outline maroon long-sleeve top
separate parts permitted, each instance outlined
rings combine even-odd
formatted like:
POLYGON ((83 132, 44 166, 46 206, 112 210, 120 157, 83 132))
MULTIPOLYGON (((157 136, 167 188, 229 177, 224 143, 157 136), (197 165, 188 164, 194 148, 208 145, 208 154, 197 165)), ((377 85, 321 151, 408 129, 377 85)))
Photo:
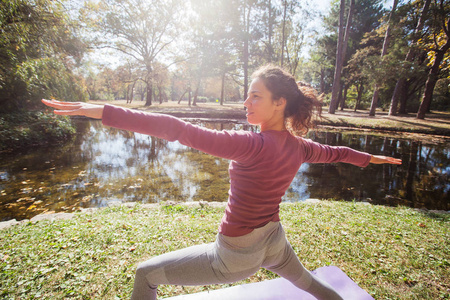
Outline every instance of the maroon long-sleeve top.
POLYGON ((104 109, 102 121, 104 125, 157 137, 170 141, 178 141, 182 144, 215 156, 231 160, 229 167, 230 184, 229 195, 225 213, 219 227, 219 232, 228 236, 241 236, 272 221, 279 221, 279 205, 282 198, 299 169, 302 163, 325 163, 342 162, 364 167, 368 165, 371 157, 369 154, 357 151, 347 147, 340 147, 324 145, 299 137, 293 136, 287 131, 266 131, 259 133, 244 131, 222 131, 212 130, 192 124, 171 116, 160 114, 153 114, 106 105, 104 109))

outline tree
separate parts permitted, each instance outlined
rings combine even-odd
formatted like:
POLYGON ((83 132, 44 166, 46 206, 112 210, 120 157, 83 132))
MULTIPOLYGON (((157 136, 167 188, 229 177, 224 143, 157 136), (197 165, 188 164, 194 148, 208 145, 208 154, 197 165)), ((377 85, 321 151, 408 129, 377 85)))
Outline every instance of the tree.
POLYGON ((250 24, 251 24, 252 11, 255 1, 253 0, 244 0, 244 4, 242 7, 242 26, 243 30, 242 34, 243 40, 242 61, 243 65, 244 87, 244 99, 247 98, 249 83, 248 84, 249 74, 249 45, 251 38, 251 28, 250 24))
POLYGON ((191 73, 195 79, 192 83, 194 94, 193 104, 195 105, 202 81, 207 77, 220 77, 222 83, 222 93, 220 103, 223 105, 224 84, 227 74, 236 69, 236 63, 237 57, 236 52, 233 47, 237 39, 234 35, 232 26, 235 20, 228 18, 227 0, 218 0, 193 0, 191 3, 197 18, 191 18, 191 22, 189 27, 192 31, 189 37, 189 42, 188 49, 189 56, 187 60, 191 73))
MULTIPOLYGON (((119 89, 118 93, 122 92, 127 103, 131 103, 134 98, 134 94, 137 84, 142 81, 142 78, 144 78, 146 73, 135 61, 131 60, 127 60, 126 64, 119 66, 115 71, 117 77, 119 89)), ((116 98, 121 98, 117 94, 116 98)))
POLYGON ((347 19, 347 22, 344 33, 344 20, 345 0, 341 0, 340 9, 338 39, 336 55, 336 61, 331 100, 328 112, 334 115, 338 102, 338 96, 341 90, 341 75, 344 62, 349 34, 350 30, 354 4, 354 0, 351 0, 351 2, 347 19))
POLYGON ((308 23, 311 19, 313 12, 309 12, 301 6, 300 1, 283 1, 283 12, 280 26, 281 26, 280 46, 281 50, 280 61, 280 65, 287 68, 291 74, 295 74, 301 58, 302 49, 305 44, 305 36, 307 32, 306 29, 308 23))
MULTIPOLYGON (((419 39, 427 17, 428 11, 431 1, 432 0, 425 0, 420 17, 419 18, 414 32, 413 39, 411 45, 412 45, 409 49, 405 58, 405 62, 411 62, 415 57, 417 52, 415 48, 416 44, 419 39)), ((404 92, 406 87, 405 85, 407 80, 405 77, 401 76, 398 80, 396 84, 394 92, 392 96, 390 106, 389 115, 396 116, 397 112, 398 103, 403 93, 403 97, 407 97, 404 92)))
POLYGON ((450 48, 450 1, 440 0, 435 2, 435 4, 431 9, 433 16, 431 23, 432 33, 430 36, 430 48, 428 54, 430 58, 430 63, 431 67, 425 84, 425 88, 420 106, 417 115, 417 119, 424 119, 430 107, 433 93, 435 86, 439 78, 439 74, 441 69, 441 64, 450 48))
MULTIPOLYGON (((390 37, 390 32, 392 27, 392 23, 394 15, 398 2, 398 0, 394 0, 392 9, 390 15, 389 14, 388 25, 386 31, 381 54, 381 58, 382 58, 386 55, 390 37)), ((378 102, 379 88, 377 84, 375 84, 373 96, 370 110, 369 114, 370 116, 374 116, 378 102)))
POLYGON ((282 27, 282 31, 281 50, 281 58, 280 65, 283 66, 284 64, 284 53, 286 46, 286 28, 287 16, 288 2, 287 0, 283 0, 283 10, 282 27))
POLYGON ((166 87, 169 86, 169 73, 167 69, 164 65, 160 64, 156 64, 154 70, 155 78, 154 80, 157 88, 159 104, 163 104, 161 103, 168 100, 168 98, 166 92, 166 87))
POLYGON ((219 0, 215 1, 207 0, 203 1, 193 0, 192 5, 198 19, 193 21, 200 23, 189 27, 194 29, 195 33, 190 36, 192 43, 189 48, 189 56, 193 56, 196 60, 205 62, 203 69, 198 66, 193 67, 200 72, 206 72, 209 76, 213 72, 222 77, 226 76, 230 77, 244 89, 244 98, 247 94, 249 73, 253 67, 251 57, 258 51, 253 48, 258 47, 256 35, 258 35, 258 30, 255 30, 256 24, 260 24, 257 20, 257 0, 219 0))
MULTIPOLYGON (((323 75, 322 90, 326 93, 330 93, 335 86, 333 83, 335 74, 338 33, 340 9, 340 1, 333 1, 329 12, 324 18, 324 24, 325 34, 317 39, 313 52, 320 53, 321 59, 317 61, 318 63, 317 69, 321 70, 323 75)), ((347 49, 343 64, 342 70, 344 70, 348 60, 356 51, 362 47, 361 41, 366 33, 370 32, 374 29, 379 27, 381 16, 385 13, 380 0, 356 0, 354 6, 351 23, 349 29, 347 49)), ((338 95, 341 93, 340 88, 334 92, 338 95)), ((353 83, 346 78, 350 88, 353 83)), ((332 109, 337 108, 334 105, 332 109)))
POLYGON ((147 88, 146 105, 151 105, 152 101, 154 80, 154 67, 156 63, 164 54, 166 59, 171 59, 168 54, 168 48, 175 40, 179 34, 180 30, 180 21, 182 9, 182 1, 178 0, 156 0, 152 1, 132 0, 102 0, 96 11, 92 12, 97 14, 99 22, 94 23, 95 29, 103 35, 102 43, 105 47, 109 47, 135 59, 146 71, 145 77, 141 79, 146 83, 147 88))
POLYGON ((80 60, 85 50, 85 46, 81 39, 76 37, 76 28, 61 5, 49 0, 36 1, 14 0, 2 1, 0 8, 0 104, 3 110, 18 108, 24 108, 40 103, 40 99, 47 97, 63 98, 67 100, 84 100, 86 96, 81 78, 75 75, 72 71, 80 60))
POLYGON ((262 24, 258 27, 263 29, 264 37, 265 35, 267 39, 263 40, 263 55, 268 63, 272 63, 276 61, 275 54, 274 35, 274 31, 277 24, 277 18, 280 13, 279 9, 275 5, 275 1, 270 0, 266 1, 262 1, 260 4, 262 12, 262 24))
MULTIPOLYGON (((247 93, 249 75, 256 67, 268 62, 279 64, 283 59, 283 64, 293 72, 295 72, 300 60, 301 47, 304 45, 305 25, 309 17, 305 9, 301 10, 300 1, 226 0, 191 0, 192 8, 195 14, 190 25, 189 44, 188 59, 192 61, 191 65, 202 78, 218 76, 224 84, 227 80, 232 80, 242 88, 245 98, 247 93)), ((194 94, 197 84, 194 80, 192 87, 194 94)), ((221 96, 221 104, 225 97, 221 96)), ((225 95, 225 90, 220 93, 225 95)))

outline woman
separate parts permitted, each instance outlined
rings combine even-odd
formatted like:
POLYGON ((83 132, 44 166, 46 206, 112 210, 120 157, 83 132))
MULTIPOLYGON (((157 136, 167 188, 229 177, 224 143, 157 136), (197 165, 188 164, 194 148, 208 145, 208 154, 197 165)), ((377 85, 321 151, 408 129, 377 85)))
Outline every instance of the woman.
POLYGON ((248 123, 260 126, 260 133, 241 131, 214 131, 190 124, 170 116, 133 111, 108 105, 100 106, 83 103, 71 103, 43 100, 44 104, 56 108, 55 114, 68 115, 80 115, 100 119, 105 125, 151 135, 171 141, 177 140, 183 144, 213 155, 231 160, 229 168, 230 186, 228 202, 215 243, 194 246, 152 258, 137 267, 132 299, 156 299, 158 284, 202 285, 234 282, 249 277, 263 267, 287 279, 296 286, 323 300, 342 299, 333 288, 313 275, 303 267, 286 238, 279 217, 279 203, 302 163, 344 162, 364 167, 371 163, 401 164, 401 160, 382 156, 374 156, 345 147, 334 147, 323 145, 298 137, 295 133, 306 133, 311 126, 314 109, 321 106, 312 89, 297 84, 293 76, 278 67, 265 66, 254 73, 248 96, 244 103, 247 110, 248 123))

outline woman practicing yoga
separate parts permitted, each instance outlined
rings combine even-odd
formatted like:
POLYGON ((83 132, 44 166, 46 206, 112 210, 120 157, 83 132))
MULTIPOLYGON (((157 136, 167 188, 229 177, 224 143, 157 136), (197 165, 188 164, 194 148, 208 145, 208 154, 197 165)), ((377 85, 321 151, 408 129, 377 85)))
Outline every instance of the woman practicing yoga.
POLYGON ((263 267, 285 278, 301 289, 322 300, 342 299, 333 288, 313 275, 302 265, 285 236, 279 217, 279 206, 282 197, 297 173, 302 163, 327 163, 342 162, 364 167, 370 163, 379 164, 401 164, 401 160, 389 157, 372 155, 345 147, 334 147, 320 144, 298 136, 307 132, 312 126, 312 116, 320 104, 313 89, 297 84, 293 76, 279 67, 264 66, 253 74, 248 97, 244 103, 249 123, 260 127, 260 133, 245 131, 216 131, 193 125, 171 116, 130 110, 109 105, 101 106, 91 104, 43 100, 44 104, 57 109, 55 113, 61 115, 80 115, 102 120, 104 125, 150 135, 171 141, 176 141, 209 154, 231 160, 229 168, 230 186, 228 202, 214 243, 193 246, 152 258, 138 265, 131 299, 156 299, 158 284, 201 285, 229 283, 247 278, 263 267))

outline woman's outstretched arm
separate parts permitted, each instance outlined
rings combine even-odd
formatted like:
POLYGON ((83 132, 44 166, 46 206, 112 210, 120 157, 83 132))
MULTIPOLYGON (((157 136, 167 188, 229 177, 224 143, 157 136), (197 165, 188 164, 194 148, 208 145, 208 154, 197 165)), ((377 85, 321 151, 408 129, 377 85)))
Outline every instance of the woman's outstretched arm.
POLYGON ((403 160, 399 159, 380 155, 374 155, 364 152, 358 151, 348 147, 324 145, 307 139, 301 139, 301 144, 303 147, 301 152, 304 156, 304 162, 315 163, 332 163, 339 162, 350 163, 361 167, 365 167, 369 164, 388 164, 401 165, 403 160))
POLYGON ((91 118, 98 119, 102 119, 103 111, 103 105, 98 105, 81 102, 65 102, 54 100, 50 100, 42 99, 42 102, 46 105, 57 109, 53 112, 58 115, 72 115, 85 116, 91 118))
POLYGON ((110 105, 97 105, 80 102, 64 102, 53 100, 41 100, 46 105, 57 109, 53 112, 59 115, 80 116, 84 116, 97 119, 102 119, 102 124, 107 126, 157 137, 169 141, 178 141, 182 144, 215 156, 233 160, 242 161, 252 159, 262 146, 262 138, 250 132, 230 131, 225 130, 221 131, 209 129, 189 123, 169 115, 159 114, 127 109, 110 105))

